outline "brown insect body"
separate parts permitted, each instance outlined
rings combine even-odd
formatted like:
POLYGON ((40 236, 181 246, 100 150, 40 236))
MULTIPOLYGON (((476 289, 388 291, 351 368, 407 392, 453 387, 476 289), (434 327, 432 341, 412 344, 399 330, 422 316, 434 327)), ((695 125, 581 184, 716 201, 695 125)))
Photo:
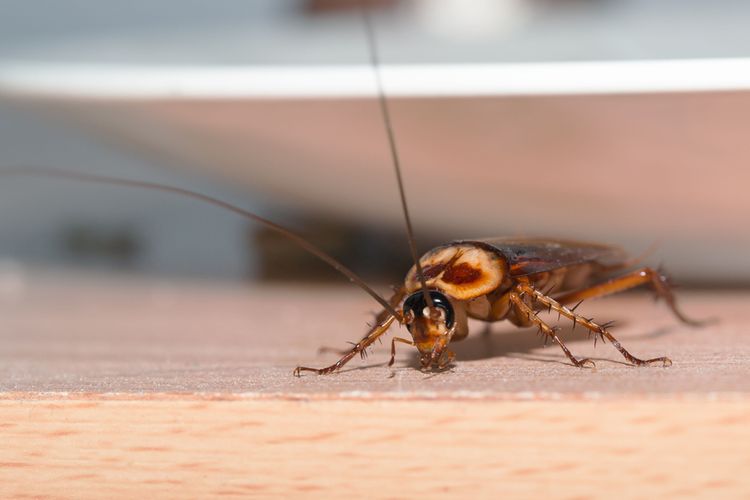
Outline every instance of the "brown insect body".
MULTIPOLYGON (((454 342, 465 339, 469 334, 468 317, 488 322, 495 322, 507 319, 519 326, 529 326, 529 318, 512 306, 510 296, 521 284, 530 286, 537 290, 548 288, 561 292, 579 288, 591 281, 600 270, 611 265, 604 265, 604 258, 611 260, 624 254, 615 247, 567 241, 496 238, 498 239, 457 241, 436 248, 426 253, 420 260, 428 287, 440 291, 450 298, 455 311, 456 325, 450 340, 454 342)), ((437 325, 430 334, 422 334, 425 338, 415 344, 422 353, 433 349, 432 345, 440 339, 443 328, 437 325)), ((414 265, 407 275, 404 285, 405 291, 410 294, 421 290, 414 265)), ((527 300, 527 304, 537 311, 541 307, 527 300)))
POLYGON ((413 339, 393 338, 390 365, 394 362, 396 341, 418 348, 423 369, 444 368, 455 358, 448 344, 465 339, 469 332, 468 318, 489 322, 507 320, 520 327, 536 326, 543 335, 557 343, 575 366, 594 367, 593 361, 574 357, 557 334, 557 328, 550 326, 536 314, 541 310, 554 310, 604 340, 609 340, 630 363, 637 365, 659 364, 663 366, 671 365, 669 358, 661 357, 643 360, 630 354, 608 330, 609 324, 600 324, 575 312, 578 305, 569 309, 568 304, 623 291, 640 285, 651 285, 657 296, 663 298, 681 321, 694 325, 701 324, 685 317, 677 308, 666 277, 654 269, 645 267, 617 276, 612 275, 636 263, 616 246, 563 240, 502 238, 481 240, 463 240, 436 247, 422 256, 419 261, 423 273, 424 283, 437 307, 430 309, 422 299, 423 289, 415 264, 408 273, 404 282, 391 299, 391 305, 403 303, 401 317, 386 322, 386 310, 381 314, 377 325, 334 365, 321 369, 298 367, 295 372, 312 371, 322 374, 335 372, 357 353, 361 353, 397 319, 409 329, 413 339))
MULTIPOLYGON (((528 282, 538 289, 548 288, 561 292, 582 287, 603 271, 622 267, 625 253, 616 247, 570 241, 554 240, 495 238, 497 239, 456 241, 431 250, 420 259, 428 286, 442 291, 458 301, 466 301, 470 317, 487 321, 499 321, 506 316, 492 306, 499 300, 498 295, 508 291, 521 280, 528 282)), ((409 294, 418 290, 419 284, 416 275, 416 268, 412 267, 405 280, 405 289, 409 294)))
MULTIPOLYGON (((663 297, 681 320, 691 324, 698 324, 683 316, 676 306, 665 276, 650 268, 645 268, 592 285, 615 271, 624 269, 633 263, 622 250, 614 246, 563 240, 496 238, 495 239, 458 241, 435 248, 421 257, 420 261, 427 287, 447 296, 453 308, 455 324, 448 330, 444 322, 424 320, 419 329, 410 328, 415 344, 422 355, 423 367, 428 368, 433 364, 443 367, 454 355, 448 351, 443 353, 449 343, 464 339, 469 333, 468 318, 489 322, 508 320, 520 327, 537 326, 541 332, 556 341, 576 366, 593 366, 593 362, 587 359, 579 360, 570 353, 556 333, 556 328, 550 327, 537 316, 536 312, 543 309, 554 310, 611 342, 632 364, 672 363, 665 357, 641 360, 627 352, 607 330, 607 325, 600 325, 568 308, 566 304, 588 298, 606 295, 644 284, 651 284, 658 296, 663 297)), ((414 265, 407 275, 404 285, 404 294, 418 294, 421 285, 414 265)))

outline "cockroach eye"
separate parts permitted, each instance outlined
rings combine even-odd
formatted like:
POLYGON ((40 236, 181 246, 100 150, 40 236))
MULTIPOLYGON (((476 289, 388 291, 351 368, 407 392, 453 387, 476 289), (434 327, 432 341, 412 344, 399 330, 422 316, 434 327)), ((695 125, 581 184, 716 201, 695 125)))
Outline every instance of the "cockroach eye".
MULTIPOLYGON (((422 291, 413 292, 404 302, 403 311, 404 316, 420 317, 419 316, 425 317, 429 316, 429 309, 422 291)), ((444 321, 447 329, 452 328, 455 320, 455 316, 453 308, 447 296, 440 292, 432 290, 428 292, 434 306, 439 310, 444 321)))

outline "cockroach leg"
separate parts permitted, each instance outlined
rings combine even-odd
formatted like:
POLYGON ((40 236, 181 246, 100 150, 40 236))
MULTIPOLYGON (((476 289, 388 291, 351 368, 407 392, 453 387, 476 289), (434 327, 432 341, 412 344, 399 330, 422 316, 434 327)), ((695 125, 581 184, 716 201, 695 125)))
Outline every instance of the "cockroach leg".
MULTIPOLYGON (((365 335, 357 343, 349 342, 352 348, 348 349, 342 349, 326 346, 321 346, 318 350, 318 354, 333 353, 343 357, 350 357, 339 366, 343 366, 353 355, 349 356, 352 351, 357 349, 359 345, 367 342, 365 347, 357 351, 364 359, 366 356, 366 347, 369 347, 377 338, 368 342, 368 338, 371 336, 376 329, 392 316, 387 310, 384 309, 375 315, 375 323, 365 335)), ((403 299, 406 293, 404 286, 394 288, 393 294, 387 302, 395 309, 403 299)), ((303 367, 299 367, 301 371, 314 371, 319 372, 319 369, 307 369, 303 367)), ((294 374, 299 376, 299 372, 296 368, 294 374)), ((322 370, 327 370, 329 367, 322 370)))
POLYGON ((658 298, 663 298, 676 317, 682 322, 691 326, 703 326, 713 320, 696 320, 689 318, 683 314, 676 304, 676 300, 672 292, 668 277, 654 268, 645 267, 620 276, 616 277, 602 283, 580 290, 561 295, 555 298, 560 304, 568 304, 587 299, 609 295, 627 290, 645 284, 650 284, 658 298))
MULTIPOLYGON (((322 346, 318 349, 317 354, 320 355, 331 353, 337 355, 342 356, 348 353, 352 349, 343 349, 327 346, 322 346)), ((360 357, 365 360, 368 354, 366 349, 360 350, 360 357)), ((358 344, 355 342, 349 341, 346 343, 353 347, 358 344)))
POLYGON ((531 307, 524 302, 519 292, 510 292, 509 297, 511 302, 518 312, 527 317, 529 321, 537 326, 542 333, 556 342, 574 365, 580 367, 595 368, 595 363, 588 358, 578 359, 573 355, 556 333, 556 330, 548 325, 542 320, 538 316, 531 307))
POLYGON ((522 292, 531 297, 538 303, 545 307, 549 308, 574 321, 574 324, 580 324, 602 338, 610 341, 615 348, 620 352, 627 361, 634 365, 640 366, 656 364, 660 364, 665 367, 672 365, 672 361, 666 357, 661 357, 643 360, 634 356, 627 351, 613 335, 609 332, 607 328, 611 323, 600 325, 592 321, 592 318, 586 318, 576 313, 556 300, 549 297, 535 289, 531 285, 525 284, 519 284, 518 287, 522 292))
POLYGON ((411 340, 398 337, 393 337, 391 344, 391 356, 388 365, 389 367, 393 365, 395 361, 396 349, 396 341, 407 345, 414 346, 414 342, 411 340))
POLYGON ((297 377, 301 376, 301 372, 306 371, 314 372, 320 375, 330 374, 336 372, 355 356, 362 353, 366 349, 376 340, 387 331, 396 318, 392 315, 388 315, 383 322, 373 327, 364 338, 354 345, 354 347, 347 352, 334 364, 324 368, 313 368, 300 366, 296 367, 293 373, 297 377))

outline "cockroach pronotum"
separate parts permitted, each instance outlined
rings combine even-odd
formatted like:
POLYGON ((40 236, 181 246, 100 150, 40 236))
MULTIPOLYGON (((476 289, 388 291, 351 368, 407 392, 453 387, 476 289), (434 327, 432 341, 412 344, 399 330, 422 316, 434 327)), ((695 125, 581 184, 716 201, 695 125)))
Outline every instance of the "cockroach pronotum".
POLYGON ((468 318, 494 323, 506 319, 520 327, 536 327, 542 335, 558 344, 574 366, 594 367, 593 360, 575 357, 557 334, 558 329, 541 319, 537 313, 544 310, 554 311, 591 332, 594 336, 610 342, 633 365, 654 365, 669 366, 673 363, 666 357, 641 359, 629 353, 609 331, 610 322, 601 324, 578 313, 576 308, 586 299, 608 295, 643 285, 650 285, 658 298, 664 299, 676 317, 685 324, 699 325, 704 322, 689 319, 678 309, 667 276, 649 266, 621 273, 634 266, 636 260, 628 259, 618 247, 582 242, 535 238, 504 238, 455 241, 432 249, 422 256, 418 256, 407 204, 401 169, 388 107, 380 75, 374 30, 367 9, 363 9, 368 45, 378 91, 378 98, 396 176, 405 221, 407 237, 414 265, 389 299, 385 299, 347 267, 300 236, 283 227, 238 206, 194 191, 147 181, 131 180, 56 168, 14 167, 0 169, 0 175, 48 177, 150 189, 184 195, 225 209, 264 225, 288 238, 338 271, 368 294, 383 307, 374 324, 359 342, 343 353, 338 362, 324 368, 296 367, 293 373, 298 376, 307 371, 323 375, 336 372, 358 354, 362 354, 396 322, 407 327, 412 339, 393 337, 389 367, 394 363, 397 342, 418 348, 422 370, 445 369, 455 360, 448 344, 464 339, 469 333, 468 318))

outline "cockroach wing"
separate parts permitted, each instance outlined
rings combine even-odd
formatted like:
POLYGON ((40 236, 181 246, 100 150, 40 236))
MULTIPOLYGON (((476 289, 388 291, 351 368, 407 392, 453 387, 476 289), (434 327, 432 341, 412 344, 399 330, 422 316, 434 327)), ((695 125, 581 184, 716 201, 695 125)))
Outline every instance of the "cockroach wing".
POLYGON ((573 265, 595 262, 604 265, 616 265, 624 262, 628 255, 619 247, 593 243, 564 240, 525 238, 489 238, 477 240, 492 247, 503 255, 507 260, 511 276, 521 276, 550 271, 573 265))

